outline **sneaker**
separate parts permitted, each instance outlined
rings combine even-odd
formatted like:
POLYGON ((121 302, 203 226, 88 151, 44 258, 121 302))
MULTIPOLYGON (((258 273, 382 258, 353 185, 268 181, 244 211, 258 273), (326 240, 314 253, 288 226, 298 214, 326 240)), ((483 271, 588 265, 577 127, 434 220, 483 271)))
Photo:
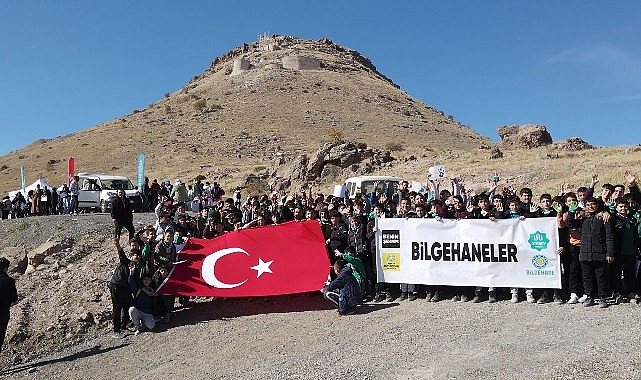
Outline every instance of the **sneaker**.
POLYGON ((612 295, 613 300, 612 304, 619 304, 623 302, 623 298, 620 293, 616 293, 612 295))
POLYGON ((429 292, 427 292, 426 295, 425 300, 428 302, 430 302, 432 298, 432 294, 429 292))
POLYGON ((469 300, 469 296, 466 294, 464 294, 460 296, 462 302, 468 302, 469 300))
POLYGON ((633 302, 636 298, 636 294, 634 293, 629 293, 627 297, 628 301, 629 302, 633 302))
POLYGON ((451 300, 456 302, 461 301, 461 296, 459 295, 455 295, 451 300))
POLYGON ((550 293, 544 292, 540 298, 538 299, 537 303, 539 304, 543 304, 551 302, 552 300, 549 295, 549 294, 550 293))
POLYGON ((488 303, 493 303, 497 302, 496 293, 495 291, 491 291, 489 292, 488 303))
POLYGON ((400 297, 399 296, 399 301, 407 301, 408 299, 408 294, 406 293, 402 293, 400 297))
POLYGON ((437 290, 431 298, 430 301, 433 302, 438 302, 442 300, 443 298, 440 292, 438 291, 437 290))
POLYGON ((594 305, 594 301, 591 297, 587 296, 585 296, 585 298, 582 304, 585 307, 589 307, 594 305))
POLYGON ((527 293, 526 295, 526 299, 527 303, 535 303, 536 301, 536 300, 531 293, 527 293))
POLYGON ((570 299, 566 302, 569 304, 574 304, 579 303, 579 299, 577 294, 575 293, 571 293, 570 299))
POLYGON ((393 294, 388 294, 386 297, 386 302, 392 302, 397 298, 392 295, 393 294))
POLYGON ((519 297, 518 293, 512 293, 511 299, 511 303, 518 303, 519 301, 519 297))
POLYGON ((140 330, 137 329, 135 330, 133 335, 136 336, 140 334, 140 330))
POLYGON ((481 301, 481 292, 479 291, 475 291, 475 295, 473 299, 472 300, 473 303, 480 303, 481 301))
POLYGON ((342 313, 339 312, 339 315, 344 316, 348 315, 352 315, 355 314, 355 308, 351 307, 353 308, 351 308, 347 310, 342 313))
POLYGON ((384 293, 379 293, 375 295, 374 302, 378 303, 384 301, 386 297, 384 293))
POLYGON ((415 301, 418 297, 419 296, 415 293, 411 293, 413 294, 407 299, 410 301, 415 301))
POLYGON ((598 304, 599 308, 607 308, 608 306, 608 302, 604 299, 606 298, 600 298, 598 304))
POLYGON ((553 302, 557 304, 563 304, 564 302, 563 298, 560 295, 556 294, 553 297, 553 302))
POLYGON ((589 299, 588 295, 585 294, 579 298, 578 301, 580 303, 581 303, 585 302, 588 297, 589 299))

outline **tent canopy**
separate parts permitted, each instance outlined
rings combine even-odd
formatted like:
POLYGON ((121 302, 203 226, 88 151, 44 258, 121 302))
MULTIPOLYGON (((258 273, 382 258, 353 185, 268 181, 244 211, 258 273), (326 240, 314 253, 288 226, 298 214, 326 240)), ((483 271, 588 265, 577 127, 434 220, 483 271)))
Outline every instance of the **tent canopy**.
MULTIPOLYGON (((34 190, 36 189, 37 185, 40 185, 40 188, 43 189, 46 187, 50 189, 56 189, 56 188, 52 186, 42 179, 40 178, 34 182, 30 185, 26 187, 25 191, 27 191, 22 195, 26 198, 29 191, 34 190)), ((8 193, 11 200, 16 196, 18 192, 22 192, 22 189, 18 189, 20 190, 10 191, 8 193)))

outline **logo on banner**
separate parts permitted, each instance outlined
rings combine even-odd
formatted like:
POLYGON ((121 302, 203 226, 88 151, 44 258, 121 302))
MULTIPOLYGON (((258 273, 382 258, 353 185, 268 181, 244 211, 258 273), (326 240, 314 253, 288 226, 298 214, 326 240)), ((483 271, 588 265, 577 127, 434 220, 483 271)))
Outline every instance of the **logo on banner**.
POLYGON ((383 271, 400 271, 400 253, 394 252, 396 253, 388 253, 382 252, 382 267, 383 271))
POLYGON ((546 235, 546 234, 539 231, 534 232, 536 233, 530 234, 528 242, 529 243, 531 248, 536 250, 540 252, 541 251, 545 249, 547 249, 548 244, 550 241, 546 235))
POLYGON ((538 269, 542 269, 546 267, 548 264, 548 260, 546 256, 540 255, 535 255, 532 259, 532 263, 534 267, 538 269))
POLYGON ((400 248, 400 230, 382 230, 382 248, 400 248))

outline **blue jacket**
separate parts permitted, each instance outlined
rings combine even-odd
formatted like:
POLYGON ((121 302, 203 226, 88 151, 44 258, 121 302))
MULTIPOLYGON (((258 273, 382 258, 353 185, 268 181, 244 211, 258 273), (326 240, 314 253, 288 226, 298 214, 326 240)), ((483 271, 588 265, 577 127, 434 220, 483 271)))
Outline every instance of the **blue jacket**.
POLYGON ((353 274, 352 267, 347 266, 342 269, 337 278, 332 281, 327 287, 327 291, 337 292, 340 294, 339 301, 339 308, 338 310, 341 314, 362 303, 362 297, 359 284, 353 274))
POLYGON ((130 289, 131 290, 134 304, 135 307, 141 311, 148 314, 153 314, 153 306, 154 298, 143 291, 142 287, 139 281, 142 281, 135 278, 135 276, 130 276, 128 280, 130 289))

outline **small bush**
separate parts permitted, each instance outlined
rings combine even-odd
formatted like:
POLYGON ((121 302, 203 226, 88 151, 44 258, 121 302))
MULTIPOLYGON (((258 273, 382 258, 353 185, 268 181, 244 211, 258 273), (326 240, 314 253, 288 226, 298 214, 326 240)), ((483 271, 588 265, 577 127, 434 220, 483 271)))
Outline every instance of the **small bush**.
POLYGON ((205 99, 197 99, 192 105, 192 106, 195 110, 199 111, 206 107, 207 104, 205 99))
POLYGON ((389 142, 385 144, 385 149, 392 152, 402 151, 404 150, 404 146, 401 143, 397 142, 389 142))
POLYGON ((199 175, 195 177, 195 181, 201 181, 201 182, 205 180, 206 178, 206 177, 202 175, 199 175))
POLYGON ((344 140, 344 134, 342 130, 338 128, 332 127, 331 127, 326 130, 326 134, 329 139, 333 142, 343 142, 344 140))
POLYGON ((171 113, 171 107, 169 105, 165 105, 164 109, 167 114, 171 113))

